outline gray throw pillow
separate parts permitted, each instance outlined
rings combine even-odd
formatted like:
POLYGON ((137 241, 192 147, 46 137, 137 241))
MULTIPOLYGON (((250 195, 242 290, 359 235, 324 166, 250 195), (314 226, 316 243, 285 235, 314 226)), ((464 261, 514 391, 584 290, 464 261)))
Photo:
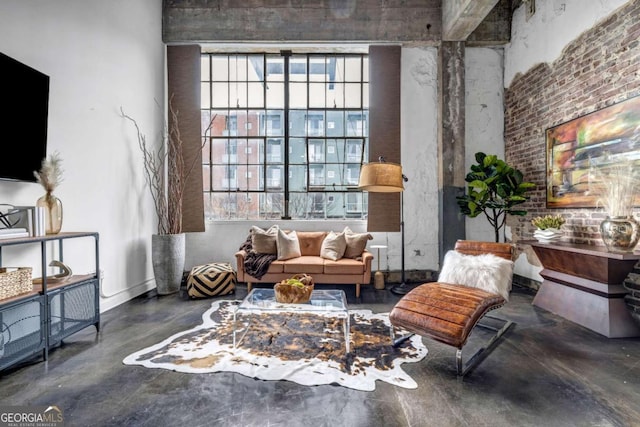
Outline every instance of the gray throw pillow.
POLYGON ((264 230, 256 226, 252 226, 250 230, 252 243, 252 250, 257 253, 272 254, 277 254, 277 233, 279 229, 278 225, 273 225, 268 230, 264 230))

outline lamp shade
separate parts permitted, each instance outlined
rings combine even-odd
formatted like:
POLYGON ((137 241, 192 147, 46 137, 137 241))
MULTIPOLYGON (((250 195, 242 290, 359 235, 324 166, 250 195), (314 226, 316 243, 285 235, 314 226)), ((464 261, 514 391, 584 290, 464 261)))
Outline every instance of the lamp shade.
POLYGON ((359 189, 370 192, 402 192, 404 189, 402 168, 399 164, 384 162, 374 162, 362 165, 359 180, 359 189))

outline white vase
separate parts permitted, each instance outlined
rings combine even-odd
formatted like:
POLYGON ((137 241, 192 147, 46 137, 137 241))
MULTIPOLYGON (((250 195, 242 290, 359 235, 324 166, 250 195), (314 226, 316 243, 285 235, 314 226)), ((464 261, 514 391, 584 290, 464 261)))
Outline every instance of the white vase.
POLYGON ((152 261, 158 295, 168 295, 179 291, 182 279, 185 261, 185 233, 175 234, 160 235, 156 234, 152 235, 152 261))
POLYGON ((558 241, 562 238, 563 234, 559 229, 553 228, 548 228, 543 230, 537 228, 533 235, 541 243, 549 243, 558 241))

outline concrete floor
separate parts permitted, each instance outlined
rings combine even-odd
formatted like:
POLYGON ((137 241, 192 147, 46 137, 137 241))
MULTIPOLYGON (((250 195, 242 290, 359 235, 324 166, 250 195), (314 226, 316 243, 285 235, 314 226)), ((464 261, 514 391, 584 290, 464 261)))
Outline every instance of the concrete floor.
MULTIPOLYGON (((66 426, 425 426, 640 426, 640 339, 608 339, 531 305, 532 297, 529 291, 515 288, 510 302, 496 313, 517 323, 485 361, 461 381, 455 376, 454 349, 425 339, 430 354, 421 362, 402 366, 420 385, 413 391, 378 382, 375 392, 361 392, 337 386, 307 387, 284 381, 260 381, 230 373, 190 374, 122 365, 122 359, 129 354, 200 323, 201 314, 209 307, 211 300, 186 300, 177 295, 159 297, 149 294, 131 301, 104 314, 99 335, 92 326, 68 338, 62 346, 52 351, 48 361, 35 360, 0 373, 0 405, 57 405, 63 410, 66 426)), ((364 287, 360 302, 355 299, 353 287, 345 287, 351 308, 370 308, 375 312, 389 311, 398 298, 387 291, 364 287)), ((472 335, 471 346, 479 346, 481 335, 472 335)), ((246 287, 240 285, 236 298, 245 297, 246 287)))

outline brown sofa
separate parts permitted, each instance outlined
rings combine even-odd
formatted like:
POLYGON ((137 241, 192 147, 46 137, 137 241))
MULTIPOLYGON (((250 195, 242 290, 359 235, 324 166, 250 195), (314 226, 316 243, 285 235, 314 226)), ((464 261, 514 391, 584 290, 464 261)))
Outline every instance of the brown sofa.
POLYGON ((322 243, 328 232, 319 231, 311 232, 297 232, 301 256, 281 261, 277 260, 271 263, 266 274, 259 279, 252 276, 245 272, 244 265, 246 253, 243 249, 235 253, 237 264, 237 281, 246 282, 248 287, 248 291, 251 291, 253 283, 277 283, 296 274, 303 273, 311 275, 317 284, 356 284, 356 297, 360 296, 360 284, 369 284, 371 277, 371 266, 373 255, 365 250, 359 258, 342 258, 335 261, 322 258, 320 254, 322 243))

